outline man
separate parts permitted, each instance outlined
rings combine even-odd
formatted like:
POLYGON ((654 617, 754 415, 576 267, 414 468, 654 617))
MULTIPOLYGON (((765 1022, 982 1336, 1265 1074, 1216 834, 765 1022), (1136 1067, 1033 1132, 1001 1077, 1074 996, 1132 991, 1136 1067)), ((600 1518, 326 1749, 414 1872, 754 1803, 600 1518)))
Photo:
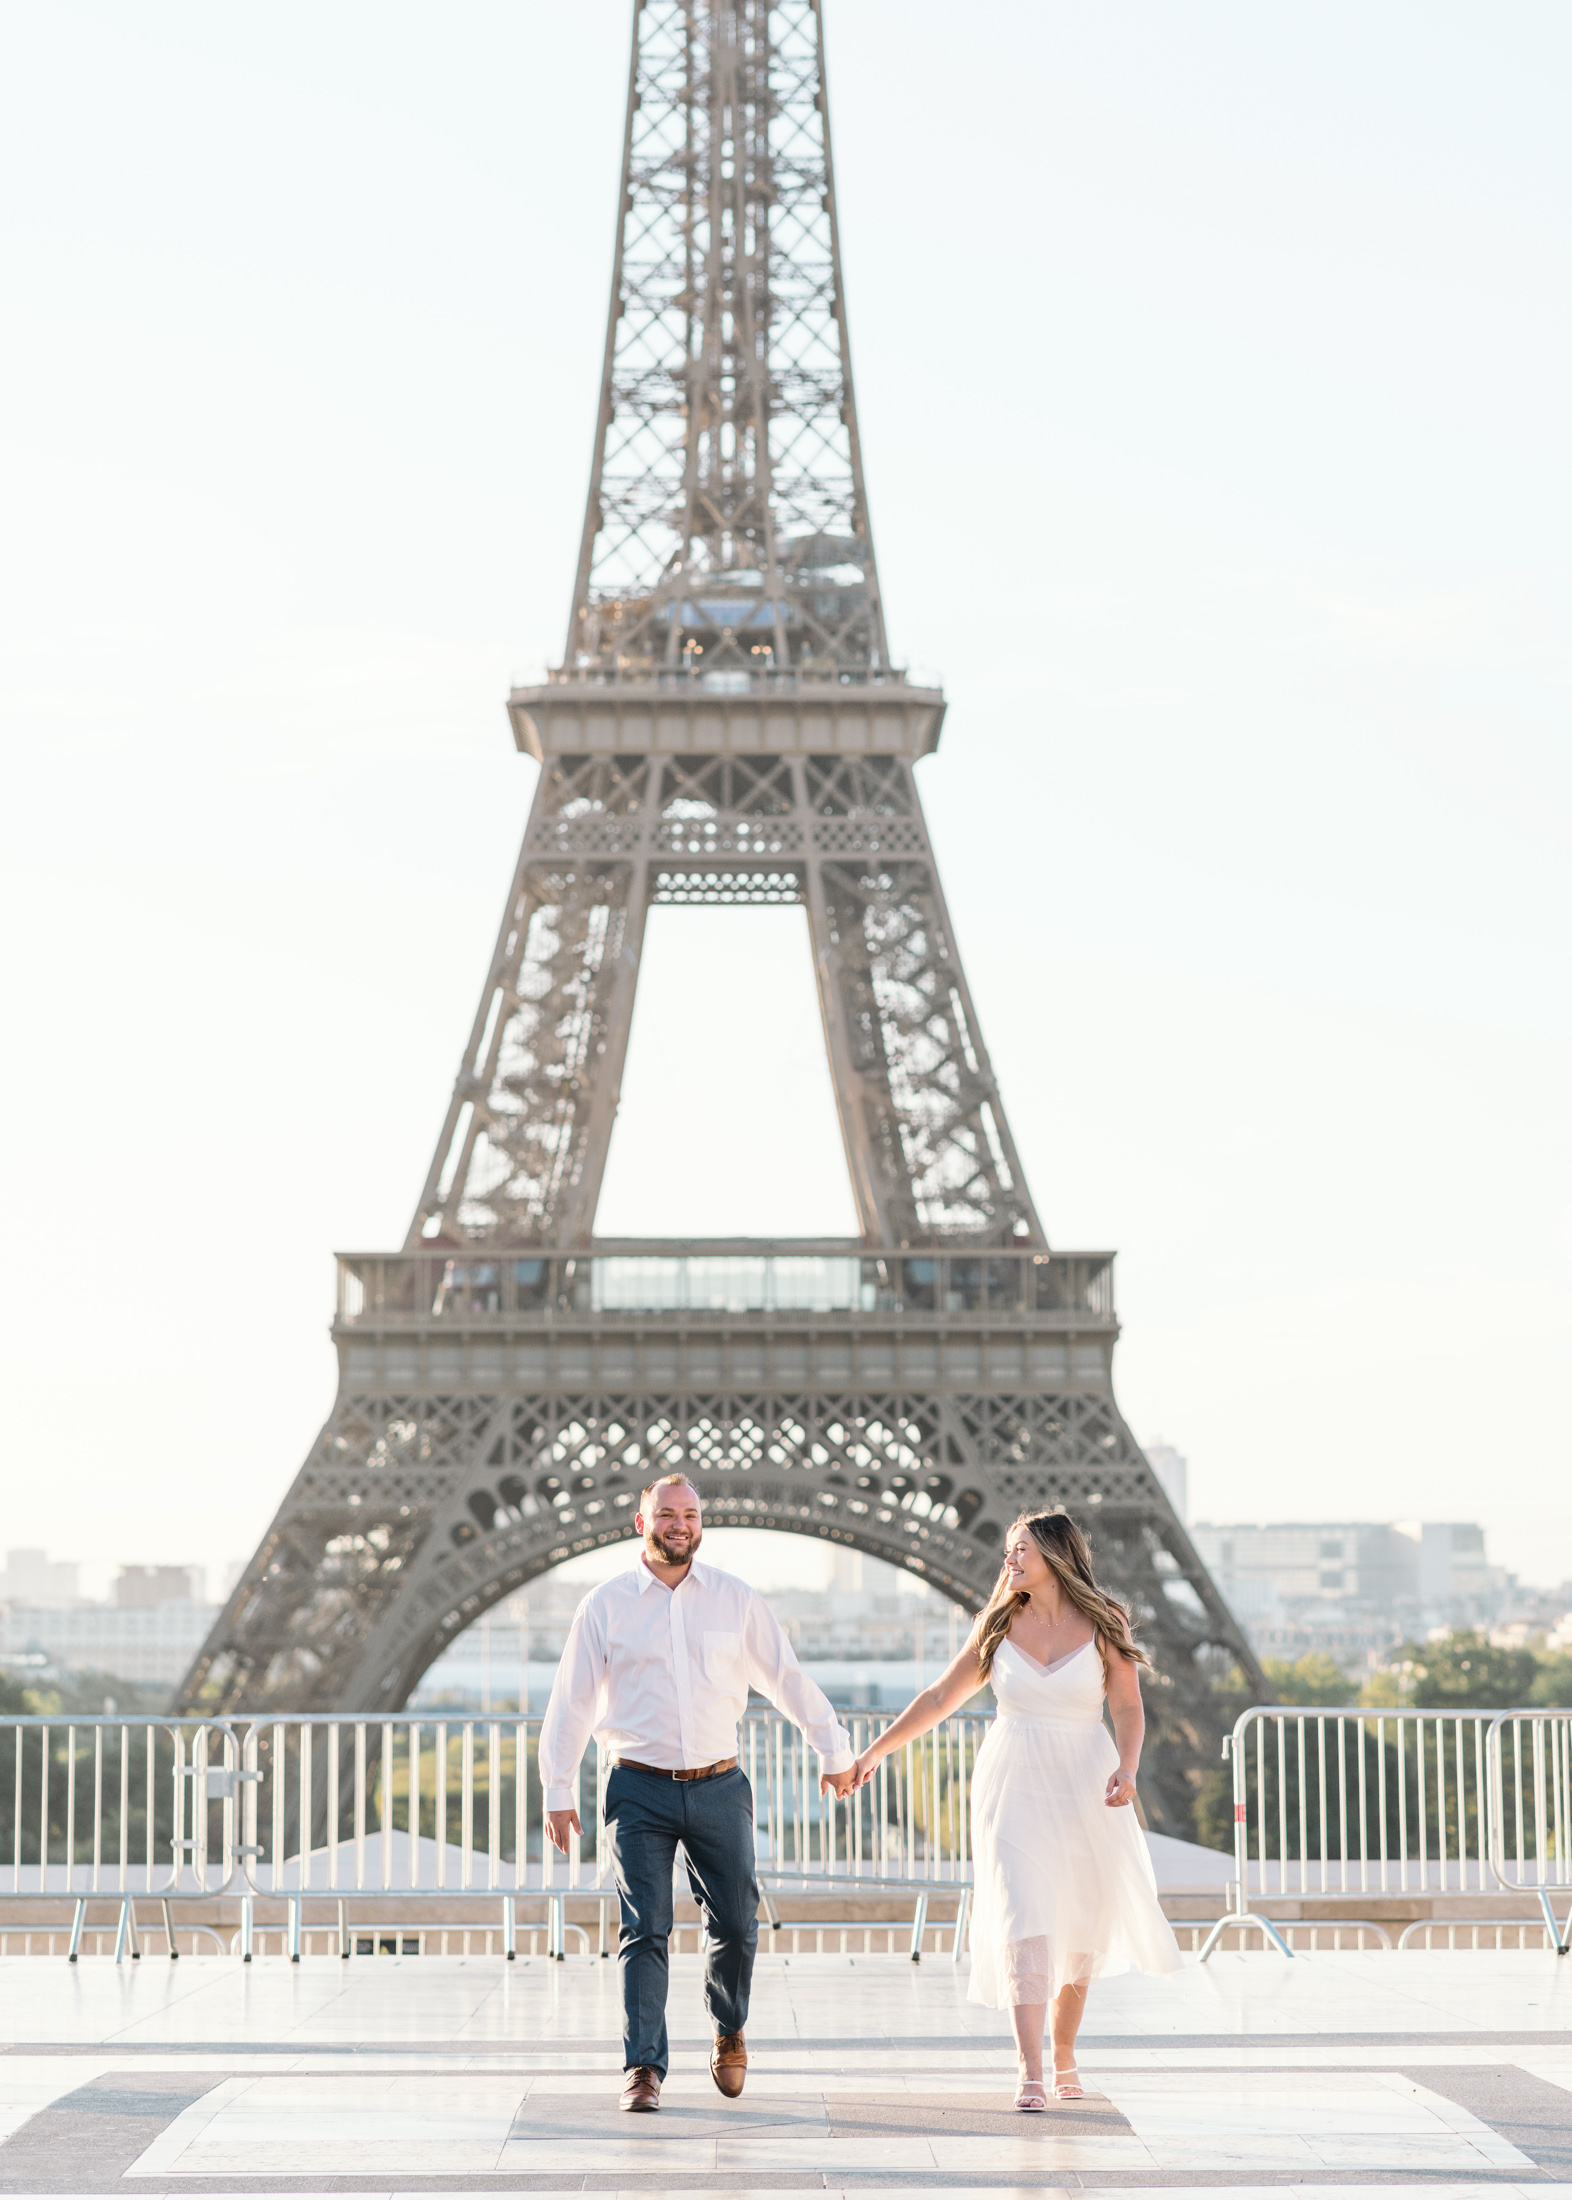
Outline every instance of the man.
POLYGON ((616 1760, 605 1793, 606 1834, 620 1905, 619 1960, 624 2009, 625 2112, 657 2111, 669 2053, 665 2016, 676 1848, 680 1842, 708 1935, 703 1996, 717 2037, 709 2065, 716 2086, 729 2099, 743 2091, 747 2060, 744 2032, 757 1935, 753 1797, 737 1756, 737 1725, 752 1685, 803 1730, 821 1758, 821 1792, 851 1793, 854 1751, 828 1700, 800 1667, 772 1611, 746 1583, 696 1559, 702 1539, 700 1496, 683 1475, 671 1474, 643 1489, 635 1525, 645 1540, 640 1563, 589 1593, 574 1616, 542 1727, 538 1759, 550 1839, 563 1853, 581 1825, 574 1803, 580 1762, 591 1730, 616 1760))

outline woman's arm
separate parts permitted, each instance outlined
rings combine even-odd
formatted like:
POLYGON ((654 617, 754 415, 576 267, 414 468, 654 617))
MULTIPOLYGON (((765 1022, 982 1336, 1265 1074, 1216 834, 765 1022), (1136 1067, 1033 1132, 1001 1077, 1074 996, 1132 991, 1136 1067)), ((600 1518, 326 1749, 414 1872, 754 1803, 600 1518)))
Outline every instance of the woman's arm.
POLYGON ((973 1642, 969 1640, 961 1652, 935 1683, 920 1692, 890 1726, 861 1753, 854 1768, 859 1786, 865 1783, 883 1757, 925 1733, 956 1710, 985 1684, 973 1642))
POLYGON ((1107 1785, 1104 1798, 1109 1807, 1121 1807, 1135 1801, 1136 1777, 1144 1735, 1144 1715, 1137 1664, 1109 1646, 1106 1683, 1107 1697, 1119 1762, 1107 1785))

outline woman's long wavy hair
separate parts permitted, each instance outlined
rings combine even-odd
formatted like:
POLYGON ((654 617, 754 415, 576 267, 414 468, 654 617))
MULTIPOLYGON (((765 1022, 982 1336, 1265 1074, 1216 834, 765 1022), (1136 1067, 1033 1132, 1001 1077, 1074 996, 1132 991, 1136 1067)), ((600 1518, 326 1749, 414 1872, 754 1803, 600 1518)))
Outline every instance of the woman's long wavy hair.
MULTIPOLYGON (((1041 1512, 1022 1516, 1010 1525, 1009 1535, 1024 1526, 1054 1575, 1067 1602, 1090 1620, 1106 1672, 1112 1653, 1140 1666, 1150 1666, 1150 1660, 1132 1637, 1128 1608, 1100 1587, 1094 1576, 1089 1545, 1080 1527, 1064 1512, 1041 1512)), ((1014 1617, 1029 1601, 1029 1593, 1012 1589, 1004 1570, 977 1624, 976 1643, 978 1663, 984 1680, 990 1677, 993 1658, 1014 1617)))

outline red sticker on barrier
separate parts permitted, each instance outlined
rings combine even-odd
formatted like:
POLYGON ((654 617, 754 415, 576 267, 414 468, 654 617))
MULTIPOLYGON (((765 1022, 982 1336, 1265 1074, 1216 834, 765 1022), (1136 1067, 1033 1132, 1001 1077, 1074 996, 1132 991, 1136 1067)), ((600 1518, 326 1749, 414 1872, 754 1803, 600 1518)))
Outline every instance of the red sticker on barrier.
POLYGON ((1243 1802, 1234 1804, 1234 1817, 1236 1823, 1243 1823, 1246 1818, 1246 1806, 1243 1802))

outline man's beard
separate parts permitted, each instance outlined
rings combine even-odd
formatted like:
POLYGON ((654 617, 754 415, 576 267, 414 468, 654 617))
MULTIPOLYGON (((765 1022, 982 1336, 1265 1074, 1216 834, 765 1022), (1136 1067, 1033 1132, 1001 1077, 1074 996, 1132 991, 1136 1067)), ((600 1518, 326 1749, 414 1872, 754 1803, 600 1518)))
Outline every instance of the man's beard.
POLYGON ((691 1538, 678 1544, 670 1543, 652 1528, 646 1531, 645 1547, 648 1554, 667 1564, 680 1565, 692 1560, 702 1541, 702 1528, 693 1532, 691 1538))

